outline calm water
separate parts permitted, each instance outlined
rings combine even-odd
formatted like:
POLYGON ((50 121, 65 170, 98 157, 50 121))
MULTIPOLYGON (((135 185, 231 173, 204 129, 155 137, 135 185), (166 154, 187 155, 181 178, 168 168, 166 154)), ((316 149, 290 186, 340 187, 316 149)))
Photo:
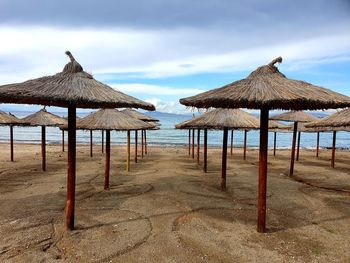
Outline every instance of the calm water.
MULTIPOLYGON (((154 117, 160 119, 161 126, 159 130, 147 132, 148 143, 152 145, 186 145, 188 141, 188 130, 175 130, 174 125, 191 117, 180 115, 173 115, 158 113, 154 113, 154 117)), ((41 137, 41 127, 14 127, 14 138, 16 143, 40 143, 41 137)), ((61 144, 61 131, 57 128, 47 127, 47 132, 46 136, 48 144, 61 144)), ((277 147, 282 148, 291 148, 292 133, 277 133, 277 147)), ((301 147, 306 148, 314 148, 316 144, 316 133, 302 133, 301 140, 301 147)), ((346 132, 337 132, 337 147, 350 149, 350 133, 346 132)), ((208 144, 212 146, 220 146, 222 143, 222 131, 208 131, 208 144)), ((126 140, 126 132, 111 132, 111 142, 114 144, 125 144, 126 140)), ((248 134, 248 147, 258 147, 259 141, 259 131, 250 131, 248 134)), ((332 141, 332 133, 321 133, 320 138, 320 146, 324 148, 331 147, 332 141)), ((77 131, 77 143, 89 143, 89 132, 83 131, 77 131)), ((7 142, 9 139, 9 126, 2 126, 0 129, 0 142, 7 142)), ((241 147, 243 144, 243 131, 234 131, 234 141, 235 147, 241 147)), ((101 131, 94 131, 94 143, 100 143, 101 139, 101 131)), ((12 112, 19 117, 25 117, 30 112, 12 112)), ((269 133, 269 142, 271 148, 273 144, 273 133, 269 133)), ((65 136, 67 143, 67 132, 65 136)), ((135 133, 132 132, 132 139, 135 133)), ((57 114, 62 116, 66 114, 57 114)))

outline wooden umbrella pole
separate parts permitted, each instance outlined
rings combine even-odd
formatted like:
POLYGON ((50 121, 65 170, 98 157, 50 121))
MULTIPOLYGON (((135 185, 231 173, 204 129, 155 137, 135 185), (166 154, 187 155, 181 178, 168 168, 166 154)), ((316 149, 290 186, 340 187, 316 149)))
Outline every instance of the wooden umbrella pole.
POLYGON ((230 150, 230 154, 232 157, 233 153, 233 142, 234 136, 233 138, 234 134, 234 130, 232 128, 231 133, 231 139, 230 137, 231 141, 230 150))
POLYGON ((13 125, 10 125, 10 158, 12 163, 14 160, 14 152, 13 137, 13 125))
POLYGON ((45 126, 41 126, 41 136, 42 140, 41 144, 42 156, 42 170, 45 171, 46 171, 46 128, 45 126))
POLYGON ((65 150, 65 141, 64 134, 64 130, 62 130, 62 152, 66 151, 65 150))
POLYGON ((76 110, 75 106, 69 106, 68 111, 68 164, 67 187, 66 210, 66 228, 70 230, 74 230, 74 221, 75 199, 75 193, 76 171, 76 110))
POLYGON ((299 130, 297 140, 297 150, 296 157, 296 161, 299 161, 299 157, 300 147, 300 143, 301 133, 299 130))
POLYGON ((332 150, 332 154, 331 165, 333 169, 335 166, 335 157, 336 141, 336 131, 333 131, 333 137, 332 150))
POLYGON ((127 154, 126 167, 126 171, 129 172, 130 170, 130 130, 128 130, 127 133, 127 154))
POLYGON ((194 160, 194 149, 195 135, 195 131, 196 130, 192 129, 192 157, 194 160))
POLYGON ((102 155, 104 152, 104 130, 101 130, 101 149, 102 147, 101 151, 102 149, 102 155))
POLYGON ((135 130, 135 152, 134 156, 135 154, 134 159, 136 164, 138 160, 137 161, 138 155, 138 132, 139 131, 135 130))
POLYGON ((144 132, 145 131, 141 130, 141 156, 143 159, 144 155, 144 132))
POLYGON ((291 156, 290 171, 289 175, 292 176, 294 172, 294 166, 295 152, 296 140, 297 132, 298 122, 294 122, 293 135, 292 143, 291 156))
POLYGON ((226 179, 227 161, 227 146, 228 132, 228 128, 225 127, 223 131, 223 140, 222 157, 222 164, 221 181, 221 188, 222 190, 226 190, 226 179))
POLYGON ((317 138, 316 153, 316 157, 319 157, 319 146, 320 132, 317 132, 317 138))
POLYGON ((199 164, 200 150, 200 129, 198 129, 197 132, 197 164, 199 164))
POLYGON ((245 130, 244 133, 244 148, 243 159, 246 160, 246 156, 247 144, 247 130, 245 130))
POLYGON ((144 134, 145 144, 145 155, 149 154, 148 153, 147 148, 147 139, 146 130, 144 130, 144 134))
POLYGON ((191 131, 192 130, 188 129, 188 154, 191 155, 191 131))
POLYGON ((90 130, 90 157, 93 157, 93 132, 94 131, 90 130))
POLYGON ((109 184, 110 166, 110 130, 106 130, 106 147, 105 164, 105 173, 104 184, 104 188, 105 190, 109 189, 109 184))
POLYGON ((267 169, 268 147, 268 127, 269 113, 268 109, 261 109, 260 120, 260 136, 259 159, 259 175, 258 198, 258 214, 257 227, 257 231, 263 233, 266 229, 266 200, 267 178, 267 169))
POLYGON ((203 137, 204 141, 203 156, 204 158, 204 171, 206 174, 207 170, 207 129, 204 129, 204 139, 203 137))
POLYGON ((273 155, 276 156, 276 146, 277 136, 277 132, 274 132, 274 142, 273 155))

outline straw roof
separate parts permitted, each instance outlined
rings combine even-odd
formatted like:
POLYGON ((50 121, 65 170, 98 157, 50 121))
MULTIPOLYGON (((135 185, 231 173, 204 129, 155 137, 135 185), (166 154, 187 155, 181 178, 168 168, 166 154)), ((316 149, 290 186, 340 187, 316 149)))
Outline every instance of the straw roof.
POLYGON ((67 123, 67 120, 63 118, 49 112, 47 112, 45 108, 44 108, 39 111, 28 116, 22 119, 23 122, 29 123, 30 126, 59 126, 67 123))
POLYGON ((24 122, 13 115, 12 114, 8 114, 0 110, 0 125, 22 125, 26 124, 24 122))
POLYGON ((192 128, 197 128, 220 129, 226 128, 235 129, 258 129, 260 124, 259 119, 258 119, 250 114, 243 111, 239 109, 214 109, 195 118, 184 122, 175 126, 175 127, 179 129, 192 128))
POLYGON ((349 127, 350 127, 350 108, 348 108, 343 110, 326 117, 316 122, 311 123, 306 126, 306 127, 310 128, 323 127, 338 127, 345 126, 342 128, 349 127))
POLYGON ((144 108, 142 109, 153 110, 156 108, 151 104, 134 98, 112 88, 94 79, 93 76, 83 70, 82 66, 77 62, 69 51, 65 52, 70 57, 70 62, 64 67, 63 71, 52 76, 48 76, 26 81, 22 83, 11 84, 0 86, 0 102, 5 103, 39 104, 66 107, 72 105, 79 108, 104 108, 127 107, 144 108))
POLYGON ((326 127, 307 127, 307 126, 312 123, 302 123, 298 125, 298 131, 303 132, 312 133, 321 132, 325 132, 342 131, 346 131, 350 132, 350 126, 344 126, 334 127, 330 126, 326 127))
POLYGON ((281 130, 290 130, 291 127, 285 124, 281 123, 277 121, 271 120, 269 120, 269 129, 278 131, 281 130))
POLYGON ((246 78, 232 83, 220 88, 215 89, 186 98, 180 99, 180 103, 189 106, 200 108, 208 108, 212 107, 219 108, 241 108, 260 109, 264 108, 271 109, 301 110, 310 109, 342 108, 350 106, 350 97, 337 93, 325 88, 313 85, 307 82, 289 79, 279 71, 274 64, 283 62, 280 56, 267 65, 260 67, 254 71, 246 78))
POLYGON ((139 112, 133 109, 128 108, 121 111, 131 117, 147 122, 158 122, 159 120, 145 114, 139 112))
POLYGON ((270 120, 276 120, 290 122, 311 122, 319 120, 319 118, 315 117, 308 113, 301 111, 289 111, 291 112, 287 112, 271 117, 270 116, 270 120))
MULTIPOLYGON (((124 113, 115 109, 101 109, 81 119, 77 120, 76 125, 76 129, 91 130, 116 130, 121 131, 130 130, 151 129, 155 129, 157 128, 153 125, 145 122, 131 117, 124 113)), ((67 129, 67 125, 64 125, 59 128, 63 129, 67 129)))

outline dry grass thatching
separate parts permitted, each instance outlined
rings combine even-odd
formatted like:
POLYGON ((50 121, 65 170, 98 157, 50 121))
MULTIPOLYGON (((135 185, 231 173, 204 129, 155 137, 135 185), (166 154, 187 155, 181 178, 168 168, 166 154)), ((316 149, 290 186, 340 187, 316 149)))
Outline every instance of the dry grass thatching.
POLYGON ((63 118, 51 113, 46 111, 46 109, 41 109, 41 110, 26 117, 21 120, 24 122, 29 123, 30 126, 54 126, 52 127, 63 125, 67 123, 67 120, 63 118))
POLYGON ((270 116, 270 120, 276 120, 290 122, 311 122, 319 120, 317 117, 312 116, 312 115, 302 111, 289 111, 291 112, 287 112, 271 117, 270 116))
POLYGON ((122 111, 122 112, 134 118, 147 122, 158 122, 159 120, 145 114, 139 112, 133 109, 128 108, 123 110, 122 111))
POLYGON ((141 108, 151 110, 155 109, 152 104, 142 101, 116 90, 94 79, 93 76, 84 71, 81 65, 77 62, 69 51, 65 52, 69 57, 71 61, 64 67, 63 71, 52 76, 48 76, 26 81, 22 83, 11 84, 0 86, 0 102, 5 103, 30 104, 39 104, 66 107, 73 105, 79 108, 105 108, 128 107, 141 108))
POLYGON ((26 123, 19 119, 15 116, 11 114, 8 114, 0 110, 0 125, 14 125, 18 126, 21 125, 26 125, 26 123))
POLYGON ((318 121, 310 123, 305 127, 309 128, 313 128, 332 127, 343 127, 343 129, 350 128, 350 108, 348 108, 343 110, 326 117, 318 121))
POLYGON ((260 124, 259 119, 239 109, 215 109, 206 113, 205 113, 200 116, 190 120, 184 122, 175 126, 178 129, 194 128, 221 129, 225 128, 234 129, 258 129, 260 124))
POLYGON ((333 126, 323 127, 311 127, 313 128, 307 127, 310 124, 308 123, 302 123, 298 125, 298 131, 303 132, 311 133, 324 132, 342 131, 346 131, 350 132, 350 126, 346 127, 347 126, 331 127, 333 126))
POLYGON ((220 88, 215 89, 186 98, 180 99, 180 103, 189 106, 200 108, 208 108, 212 107, 219 108, 241 108, 260 109, 264 108, 269 109, 301 110, 312 109, 342 108, 350 106, 350 97, 337 93, 325 88, 313 85, 303 81, 289 79, 279 71, 274 64, 283 62, 280 56, 267 65, 260 67, 254 71, 246 78, 232 83, 220 88))
MULTIPOLYGON (((153 125, 132 117, 122 112, 115 109, 101 109, 83 118, 79 119, 76 123, 76 129, 89 130, 114 130, 121 131, 130 130, 153 129, 157 128, 153 125)), ((63 129, 67 129, 67 125, 64 125, 59 128, 63 129)))
POLYGON ((287 131, 291 129, 291 127, 285 124, 281 123, 277 121, 271 120, 269 120, 269 130, 280 131, 282 130, 287 131))

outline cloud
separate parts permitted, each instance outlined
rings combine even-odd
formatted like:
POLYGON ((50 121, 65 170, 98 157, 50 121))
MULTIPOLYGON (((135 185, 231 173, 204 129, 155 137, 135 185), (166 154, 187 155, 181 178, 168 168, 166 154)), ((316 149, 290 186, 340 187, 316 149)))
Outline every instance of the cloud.
POLYGON ((188 88, 178 88, 162 86, 157 85, 143 84, 136 83, 134 84, 113 84, 109 85, 116 89, 125 93, 150 94, 157 95, 173 96, 174 95, 189 96, 197 94, 206 91, 202 89, 188 88))

